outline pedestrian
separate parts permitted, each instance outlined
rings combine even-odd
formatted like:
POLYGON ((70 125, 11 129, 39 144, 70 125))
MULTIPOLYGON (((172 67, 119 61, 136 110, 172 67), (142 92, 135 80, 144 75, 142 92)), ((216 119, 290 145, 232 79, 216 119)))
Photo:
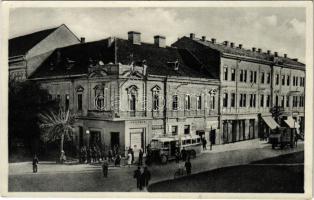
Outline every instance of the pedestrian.
POLYGON ((132 161, 132 165, 134 162, 134 152, 132 148, 131 149, 131 153, 132 161))
POLYGON ((92 162, 95 163, 96 161, 96 157, 97 151, 95 145, 92 149, 92 162))
POLYGON ((143 163, 143 151, 144 150, 140 149, 139 154, 139 159, 138 164, 140 167, 143 163))
POLYGON ((129 169, 132 163, 132 156, 130 152, 129 151, 127 158, 127 162, 129 169))
POLYGON ((115 160, 115 166, 119 166, 120 168, 121 156, 118 154, 117 153, 115 160))
POLYGON ((91 151, 93 150, 91 148, 87 148, 87 163, 91 163, 92 153, 91 151))
POLYGON ((211 130, 210 135, 210 150, 212 150, 212 147, 215 142, 215 135, 214 130, 211 130))
POLYGON ((38 166, 37 165, 39 162, 37 155, 35 154, 33 158, 33 164, 32 162, 33 168, 33 173, 37 173, 38 169, 38 166))
POLYGON ((191 159, 187 159, 186 163, 185 161, 185 166, 187 174, 188 175, 192 174, 191 173, 191 170, 192 166, 190 160, 191 159))
POLYGON ((147 188, 150 180, 151 178, 151 174, 147 167, 144 167, 144 170, 142 176, 142 180, 143 186, 147 188))
POLYGON ((83 163, 87 163, 87 156, 88 158, 87 154, 87 150, 85 146, 83 148, 83 163))
POLYGON ((202 137, 203 150, 207 150, 207 146, 206 148, 207 142, 205 136, 203 139, 202 137))
POLYGON ((60 159, 60 163, 63 164, 66 160, 66 156, 64 150, 61 151, 60 159))
POLYGON ((187 153, 185 149, 185 147, 183 147, 183 149, 181 151, 181 156, 183 161, 186 161, 187 153))
POLYGON ((108 174, 108 172, 109 164, 107 159, 105 156, 102 166, 104 178, 106 178, 108 174))
POLYGON ((110 162, 114 161, 113 160, 113 151, 110 149, 108 152, 109 163, 110 162))
POLYGON ((179 148, 176 148, 175 156, 176 162, 177 163, 179 163, 180 159, 180 153, 179 148))
POLYGON ((134 171, 133 179, 134 177, 136 180, 137 189, 142 190, 141 174, 141 172, 140 167, 138 167, 137 170, 134 171))

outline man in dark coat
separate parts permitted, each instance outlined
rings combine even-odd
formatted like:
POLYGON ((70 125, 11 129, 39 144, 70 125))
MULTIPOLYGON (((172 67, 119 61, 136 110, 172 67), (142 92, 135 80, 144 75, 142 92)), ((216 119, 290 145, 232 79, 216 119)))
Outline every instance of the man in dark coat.
POLYGON ((210 150, 212 150, 212 147, 215 142, 215 131, 213 130, 211 130, 210 135, 210 150))
POLYGON ((139 154, 139 161, 138 165, 141 166, 143 162, 143 151, 144 150, 140 149, 139 154))
POLYGON ((183 148, 181 151, 181 156, 183 161, 186 161, 187 153, 184 147, 183 148))
POLYGON ((175 156, 176 160, 176 163, 179 163, 180 159, 180 153, 179 148, 176 148, 175 156))
POLYGON ((191 173, 191 170, 192 166, 190 160, 191 159, 187 159, 186 163, 185 161, 185 166, 187 174, 188 175, 192 174, 191 173))
POLYGON ((206 148, 207 142, 204 136, 202 139, 203 150, 204 150, 208 149, 206 148))
POLYGON ((147 187, 151 178, 151 174, 147 167, 144 167, 144 170, 142 176, 142 182, 144 187, 147 187))
POLYGON ((142 184, 141 177, 142 175, 141 174, 140 167, 138 167, 137 170, 134 171, 133 179, 134 178, 135 178, 137 182, 137 188, 140 190, 142 190, 142 184))
POLYGON ((37 173, 38 169, 37 165, 39 161, 36 154, 35 156, 34 154, 33 163, 32 161, 33 169, 33 173, 37 173))

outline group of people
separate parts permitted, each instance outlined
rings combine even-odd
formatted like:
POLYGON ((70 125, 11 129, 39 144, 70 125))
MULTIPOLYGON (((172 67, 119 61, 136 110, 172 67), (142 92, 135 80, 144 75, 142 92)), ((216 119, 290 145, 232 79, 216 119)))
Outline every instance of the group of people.
POLYGON ((115 165, 120 165, 121 160, 121 156, 119 152, 119 147, 115 146, 113 149, 109 149, 106 153, 105 149, 100 148, 97 146, 93 146, 89 148, 85 146, 84 146, 80 149, 79 156, 79 162, 82 163, 98 163, 108 157, 108 162, 115 162, 115 165))
POLYGON ((147 167, 145 166, 144 168, 138 167, 134 172, 133 178, 137 179, 136 180, 137 189, 142 190, 146 187, 147 189, 150 180, 151 178, 151 174, 147 167))

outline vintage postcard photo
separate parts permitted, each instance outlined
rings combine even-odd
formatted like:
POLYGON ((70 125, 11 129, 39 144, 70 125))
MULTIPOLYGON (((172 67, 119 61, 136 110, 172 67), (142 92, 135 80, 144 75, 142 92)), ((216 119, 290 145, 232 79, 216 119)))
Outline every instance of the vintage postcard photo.
POLYGON ((213 198, 219 197, 256 198, 310 198, 312 194, 312 91, 313 27, 312 2, 208 2, 15 2, 5 2, 3 6, 4 24, 3 51, 1 77, 8 100, 3 107, 7 109, 7 123, 3 140, 3 179, 5 196, 24 196, 81 195, 134 197, 213 198))

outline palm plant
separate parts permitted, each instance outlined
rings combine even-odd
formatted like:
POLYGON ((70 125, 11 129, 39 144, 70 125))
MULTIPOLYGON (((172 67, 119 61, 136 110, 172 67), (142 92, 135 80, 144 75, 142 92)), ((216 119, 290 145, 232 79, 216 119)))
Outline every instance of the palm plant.
MULTIPOLYGON (((63 154, 64 150, 63 151, 64 141, 66 140, 70 140, 72 139, 73 131, 73 125, 75 121, 75 116, 68 111, 63 111, 65 110, 60 109, 58 113, 57 113, 50 111, 49 113, 39 114, 40 123, 40 127, 42 131, 42 133, 41 137, 44 142, 55 141, 60 140, 60 154, 61 156, 63 154)), ((60 160, 62 162, 61 157, 60 155, 60 160)))

